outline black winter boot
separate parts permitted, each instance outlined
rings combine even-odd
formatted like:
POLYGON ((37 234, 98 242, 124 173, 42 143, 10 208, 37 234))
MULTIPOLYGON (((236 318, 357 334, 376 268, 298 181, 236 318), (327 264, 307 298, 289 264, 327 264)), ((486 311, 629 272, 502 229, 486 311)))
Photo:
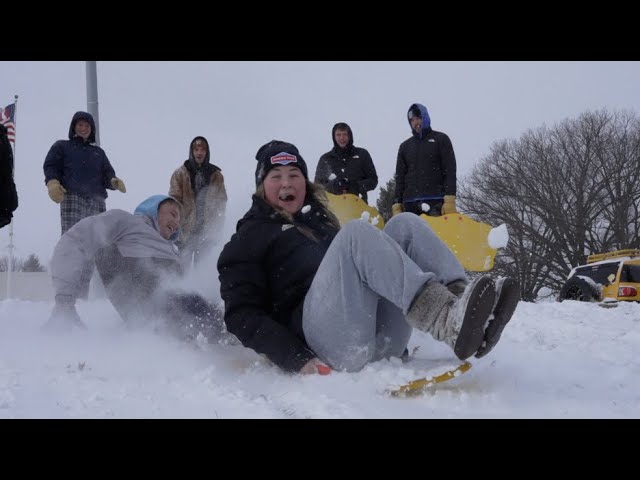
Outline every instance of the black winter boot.
POLYGON ((433 281, 428 283, 416 297, 406 316, 407 320, 413 327, 429 333, 437 340, 445 342, 451 347, 458 358, 462 360, 474 355, 484 340, 484 327, 494 306, 495 294, 495 287, 493 281, 487 275, 477 278, 467 285, 462 295, 458 297, 442 284, 433 281))
POLYGON ((508 277, 499 279, 496 283, 496 298, 495 305, 486 327, 484 337, 484 341, 474 357, 480 358, 488 354, 497 344, 506 325, 510 320, 515 310, 520 299, 520 294, 518 282, 512 278, 508 277))
POLYGON ((69 333, 75 328, 86 330, 87 328, 80 318, 75 307, 75 298, 70 295, 65 295, 59 294, 55 296, 55 306, 47 322, 41 328, 42 331, 53 333, 69 333))

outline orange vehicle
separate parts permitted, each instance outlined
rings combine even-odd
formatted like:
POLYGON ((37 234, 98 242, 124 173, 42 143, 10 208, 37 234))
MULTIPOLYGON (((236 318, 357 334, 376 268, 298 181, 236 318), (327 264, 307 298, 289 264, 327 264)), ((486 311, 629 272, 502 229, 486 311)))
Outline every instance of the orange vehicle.
POLYGON ((558 301, 573 300, 592 302, 614 303, 620 301, 640 301, 640 249, 627 249, 591 255, 587 259, 587 265, 575 267, 570 273, 558 296, 558 301))

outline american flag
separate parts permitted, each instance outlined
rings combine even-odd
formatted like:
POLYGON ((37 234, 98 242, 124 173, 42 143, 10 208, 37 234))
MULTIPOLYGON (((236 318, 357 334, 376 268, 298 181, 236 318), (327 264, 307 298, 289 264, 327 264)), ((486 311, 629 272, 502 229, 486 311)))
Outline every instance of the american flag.
POLYGON ((15 103, 9 105, 4 108, 0 108, 0 124, 4 125, 7 128, 8 138, 9 141, 15 144, 15 103))

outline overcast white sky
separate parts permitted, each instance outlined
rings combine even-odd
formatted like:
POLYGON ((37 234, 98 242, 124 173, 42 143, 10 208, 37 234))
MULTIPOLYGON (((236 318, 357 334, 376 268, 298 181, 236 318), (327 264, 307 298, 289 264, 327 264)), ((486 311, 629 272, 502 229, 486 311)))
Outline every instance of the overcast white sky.
MULTIPOLYGON (((100 140, 116 172, 127 184, 128 193, 110 192, 106 207, 130 210, 151 194, 167 192, 170 175, 187 157, 190 140, 198 134, 206 137, 212 147, 212 161, 223 169, 229 194, 227 238, 231 233, 237 219, 247 210, 254 187, 255 153, 264 142, 275 138, 296 143, 313 176, 319 156, 331 148, 331 128, 337 121, 347 122, 353 130, 356 145, 370 150, 382 185, 393 175, 398 145, 411 135, 405 114, 411 102, 424 103, 430 111, 433 128, 451 136, 458 162, 459 177, 467 174, 495 140, 518 137, 527 129, 552 124, 591 109, 640 109, 640 62, 97 62, 100 140)), ((23 258, 34 252, 47 264, 60 232, 59 207, 48 198, 41 166, 52 142, 66 137, 71 117, 77 110, 87 110, 85 61, 67 62, 0 62, 0 106, 5 107, 18 93, 16 175, 20 205, 14 216, 15 255, 23 258)), ((9 227, 0 230, 0 256, 7 253, 9 227)), ((378 188, 369 199, 375 205, 378 188)))

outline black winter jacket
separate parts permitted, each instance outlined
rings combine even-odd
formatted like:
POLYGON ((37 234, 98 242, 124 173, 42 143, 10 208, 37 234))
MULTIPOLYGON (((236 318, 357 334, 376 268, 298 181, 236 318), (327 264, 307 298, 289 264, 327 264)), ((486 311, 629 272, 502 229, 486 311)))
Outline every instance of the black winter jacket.
POLYGON ((423 131, 422 138, 415 134, 400 145, 397 157, 395 203, 399 203, 438 198, 440 199, 446 195, 456 195, 456 161, 452 144, 448 136, 444 133, 433 130, 429 127, 423 131))
POLYGON ((302 308, 306 294, 310 287, 318 268, 337 230, 326 222, 324 211, 308 194, 304 204, 312 206, 309 212, 295 214, 293 225, 278 213, 261 198, 254 194, 252 207, 238 223, 236 232, 224 248, 217 263, 222 298, 225 303, 225 321, 228 331, 236 336, 244 346, 262 354, 285 371, 298 372, 308 361, 316 356, 307 345, 302 330, 302 308), (318 241, 308 238, 298 227, 311 229, 318 241))
POLYGON ((349 193, 359 196, 367 203, 367 192, 376 188, 378 183, 377 173, 370 154, 366 149, 353 146, 353 137, 351 129, 347 124, 341 123, 334 126, 332 132, 332 137, 334 145, 333 149, 320 157, 316 170, 314 181, 323 185, 332 194, 340 195, 345 190, 349 193), (346 125, 349 136, 349 142, 344 149, 339 146, 335 140, 335 133, 337 125, 346 125), (336 176, 333 180, 328 180, 332 173, 336 176))
POLYGON ((110 180, 115 177, 115 172, 103 149, 91 143, 95 141, 95 125, 92 117, 85 112, 78 112, 73 117, 69 131, 69 140, 59 140, 54 143, 47 154, 43 167, 45 178, 45 184, 52 179, 57 179, 67 191, 86 197, 107 198, 107 189, 114 190, 110 180), (75 135, 75 124, 80 120, 84 120, 90 123, 92 132, 87 142, 75 135))
POLYGON ((7 128, 0 124, 0 228, 10 223, 12 218, 12 212, 16 210, 18 206, 18 198, 13 176, 13 169, 14 165, 12 149, 7 134, 7 128))

